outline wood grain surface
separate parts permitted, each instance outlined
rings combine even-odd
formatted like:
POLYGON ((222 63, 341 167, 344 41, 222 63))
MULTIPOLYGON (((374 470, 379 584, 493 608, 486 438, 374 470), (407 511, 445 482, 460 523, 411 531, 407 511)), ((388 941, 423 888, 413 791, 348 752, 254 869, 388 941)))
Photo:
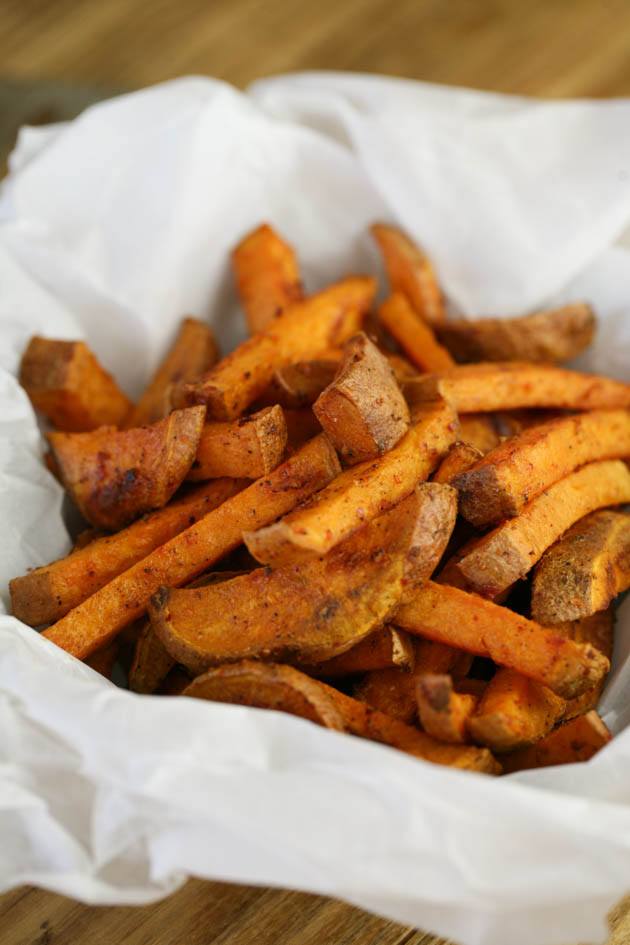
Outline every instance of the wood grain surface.
MULTIPOLYGON (((262 75, 306 69, 331 69, 375 72, 507 92, 547 96, 613 96, 630 94, 630 2, 624 0, 347 0, 76 0, 0 0, 0 156, 9 146, 19 125, 70 118, 91 102, 114 92, 168 79, 183 73, 211 74, 241 86, 262 75)), ((441 939, 386 921, 336 901, 306 894, 190 880, 179 892, 154 906, 90 908, 49 892, 22 888, 0 897, 0 943, 9 945, 331 945, 440 945, 441 939)), ((630 944, 630 898, 612 912, 610 945, 630 944)))

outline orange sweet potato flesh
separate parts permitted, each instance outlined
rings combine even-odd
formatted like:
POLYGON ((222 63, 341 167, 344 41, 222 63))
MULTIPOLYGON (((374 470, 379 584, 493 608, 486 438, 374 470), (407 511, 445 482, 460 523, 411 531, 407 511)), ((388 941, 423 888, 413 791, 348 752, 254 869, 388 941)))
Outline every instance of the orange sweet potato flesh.
POLYGON ((458 552, 439 575, 441 581, 463 587, 489 598, 495 598, 507 591, 516 581, 525 576, 554 542, 577 521, 594 510, 630 502, 630 470, 621 460, 609 460, 589 464, 556 482, 527 504, 517 517, 507 520, 479 539, 475 539, 458 552))
POLYGON ((545 685, 564 698, 573 698, 597 684, 609 669, 609 661, 590 644, 580 644, 498 605, 457 588, 428 582, 397 610, 392 622, 406 630, 477 655, 492 658, 497 664, 513 669, 545 685))
POLYGON ((279 464, 283 458, 287 442, 287 426, 282 408, 277 405, 232 422, 210 422, 203 426, 195 459, 187 476, 189 481, 201 481, 213 478, 226 477, 255 479, 267 474, 279 464))
POLYGON ((111 680, 112 674, 118 655, 119 648, 118 644, 119 640, 114 640, 106 646, 93 654, 86 662, 94 670, 106 678, 111 680))
POLYGON ((371 228, 371 232, 378 245, 384 261, 392 292, 399 292, 406 296, 416 312, 430 325, 441 324, 445 319, 444 303, 434 270, 428 258, 408 236, 395 226, 376 223, 371 228))
POLYGON ((155 692, 174 666, 175 662, 153 630, 149 621, 146 621, 140 630, 135 646, 133 660, 129 673, 128 682, 130 690, 138 693, 147 694, 155 692))
POLYGON ((233 580, 206 587, 180 590, 164 588, 152 599, 149 610, 153 628, 173 658, 195 674, 211 666, 251 658, 313 664, 329 659, 353 647, 385 622, 400 600, 404 583, 405 561, 415 526, 416 497, 412 495, 388 512, 373 521, 326 556, 275 570, 261 568, 233 580))
POLYGON ((195 383, 182 386, 181 396, 184 403, 205 403, 208 409, 208 419, 225 420, 235 419, 263 394, 271 381, 277 368, 292 362, 309 359, 325 348, 342 344, 360 329, 375 292, 375 280, 369 277, 352 277, 338 283, 307 299, 292 304, 262 331, 243 343, 195 383))
POLYGON ((338 460, 327 439, 322 435, 309 442, 283 464, 226 501, 114 579, 72 610, 44 632, 45 636, 81 660, 116 636, 123 628, 143 614, 151 597, 163 585, 175 587, 187 583, 241 544, 243 533, 247 528, 261 526, 285 513, 330 481, 339 471, 338 460))
POLYGON ((500 443, 499 432, 496 427, 494 416, 490 417, 484 414, 469 413, 460 415, 460 429, 459 440, 477 449, 484 455, 500 443))
POLYGON ((544 738, 533 745, 503 756, 502 760, 505 766, 505 773, 510 773, 515 771, 588 761, 592 757, 611 740, 611 733, 594 710, 560 726, 544 738))
POLYGON ((406 396, 414 403, 440 396, 450 401, 459 413, 483 413, 524 408, 546 408, 580 410, 626 408, 630 407, 630 385, 604 377, 582 373, 548 365, 525 362, 500 362, 458 366, 438 374, 431 374, 406 383, 406 396))
POLYGON ((339 348, 338 352, 325 352, 311 359, 287 364, 275 370, 272 380, 258 400, 262 404, 269 405, 278 404, 285 408, 297 409, 312 405, 324 390, 333 380, 337 372, 342 354, 339 348))
MULTIPOLYGON (((590 616, 556 625, 552 628, 575 642, 590 644, 598 650, 608 659, 612 659, 614 636, 614 609, 611 605, 607 610, 596 613, 590 616)), ((597 707, 607 678, 603 677, 597 684, 579 696, 566 702, 563 714, 565 720, 584 714, 592 709, 597 707)))
POLYGON ((376 630, 352 648, 341 654, 321 663, 303 667, 310 675, 326 678, 331 678, 379 670, 392 667, 400 667, 405 670, 411 670, 415 662, 415 650, 412 639, 405 632, 389 626, 385 626, 376 630))
POLYGON ((19 380, 26 391, 34 407, 50 420, 58 430, 69 432, 86 432, 104 425, 119 425, 124 421, 132 405, 111 376, 101 365, 85 343, 80 341, 62 341, 33 336, 21 360, 19 380))
POLYGON ((276 232, 269 224, 263 224, 247 235, 232 252, 232 264, 237 288, 251 334, 261 331, 280 313, 293 303, 303 298, 303 293, 298 263, 294 251, 276 232))
POLYGON ((416 687, 419 720, 425 732, 438 740, 453 744, 463 744, 469 741, 468 732, 468 723, 477 705, 477 697, 468 693, 460 693, 455 691, 451 677, 445 674, 424 674, 419 677, 416 687))
POLYGON ((313 405, 313 411, 346 465, 353 465, 375 458, 396 445, 409 428, 410 416, 407 404, 386 358, 362 331, 350 339, 344 347, 344 356, 334 380, 322 392, 313 405))
POLYGON ((395 292, 379 307, 379 320, 396 341, 412 364, 421 372, 439 372, 450 369, 455 363, 449 352, 437 340, 428 322, 414 309, 406 296, 400 292, 395 292))
POLYGON ((476 447, 464 442, 457 442, 452 446, 432 477, 432 483, 451 484, 460 474, 464 473, 476 465, 482 458, 483 454, 476 447))
POLYGON ((605 609, 615 597, 630 587, 630 516, 624 513, 604 510, 592 514, 580 520, 553 545, 545 553, 536 568, 532 585, 532 614, 537 621, 547 624, 576 620, 605 609))
POLYGON ((95 527, 113 531, 126 525, 146 512, 164 506, 182 482, 195 458, 206 412, 202 406, 175 411, 166 418, 150 426, 121 431, 107 426, 88 433, 50 433, 48 438, 61 472, 63 483, 86 520, 95 527))
POLYGON ((75 550, 68 556, 10 581, 12 612, 15 617, 32 626, 39 626, 59 619, 114 578, 144 558, 157 548, 191 525, 246 486, 246 481, 222 479, 194 489, 184 497, 141 519, 115 534, 102 536, 75 550))
POLYGON ((451 320, 443 322, 437 329, 440 340, 458 362, 504 361, 514 360, 551 363, 568 361, 576 357, 592 342, 596 325, 594 314, 590 306, 584 303, 574 303, 559 308, 541 311, 515 318, 488 318, 468 320, 451 320))
POLYGON ((448 746, 440 743, 414 728, 373 710, 319 681, 314 680, 292 667, 279 664, 265 664, 246 660, 241 662, 212 669, 196 679, 183 691, 183 695, 217 701, 287 712, 332 729, 389 745, 412 755, 435 763, 494 774, 500 773, 500 766, 488 751, 470 746, 448 746))
POLYGON ((529 501, 553 484, 581 466, 597 460, 630 457, 630 410, 595 410, 591 412, 556 419, 526 429, 502 443, 457 477, 453 483, 459 491, 461 515, 477 527, 483 527, 517 515, 529 501))
POLYGON ((390 508, 414 490, 417 484, 429 476, 456 437, 457 421, 451 409, 444 403, 435 403, 419 411, 414 417, 410 429, 394 448, 377 459, 360 464, 345 471, 311 501, 276 523, 262 530, 246 532, 245 543, 252 554, 260 563, 278 566, 325 553, 383 511, 390 508))
POLYGON ((209 325, 195 318, 189 317, 182 320, 178 333, 169 351, 137 403, 126 418, 124 427, 131 428, 153 423, 165 417, 171 410, 171 394, 174 386, 194 380, 209 369, 218 359, 219 351, 215 337, 209 325))

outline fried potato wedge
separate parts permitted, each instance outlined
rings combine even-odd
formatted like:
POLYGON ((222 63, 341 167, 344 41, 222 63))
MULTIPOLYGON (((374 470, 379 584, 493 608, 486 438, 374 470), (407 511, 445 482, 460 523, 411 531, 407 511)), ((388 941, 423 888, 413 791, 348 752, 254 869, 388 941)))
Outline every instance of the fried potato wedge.
POLYGON ((494 660, 497 664, 513 669, 545 685, 564 698, 573 698, 597 684, 609 669, 609 661, 590 644, 580 644, 498 605, 457 588, 428 582, 401 605, 392 619, 393 623, 412 633, 494 660))
POLYGON ((267 474, 277 466, 283 458, 287 442, 287 426, 282 408, 277 405, 232 422, 210 422, 203 426, 195 459, 187 475, 188 481, 201 481, 214 478, 227 477, 255 479, 267 474))
POLYGON ((325 348, 342 344, 361 328, 363 318, 371 303, 375 292, 375 279, 368 277, 353 277, 338 283, 307 299, 292 304, 262 331, 240 345, 195 383, 184 385, 179 393, 183 404, 202 403, 207 405, 208 419, 225 420, 235 419, 263 394, 278 368, 295 361, 307 360, 325 348))
POLYGON ((48 438, 61 472, 63 483, 85 519, 95 527, 111 531, 123 527, 147 511, 163 507, 183 481, 196 455, 204 421, 205 409, 201 406, 175 411, 164 419, 150 426, 121 431, 106 426, 88 433, 50 433, 48 438))
POLYGON ((478 700, 474 694, 455 692, 452 679, 449 675, 425 674, 418 679, 416 690, 419 717, 422 727, 427 734, 441 741, 453 744, 463 744, 469 741, 468 730, 468 723, 475 710, 478 700))
POLYGON ((416 312, 430 325, 441 324, 445 319, 444 304, 441 291, 432 265, 429 259, 409 237, 395 226, 376 223, 371 228, 371 232, 381 252, 392 292, 399 292, 406 296, 416 312))
POLYGON ((35 409, 42 413, 58 430, 69 432, 87 432, 104 425, 118 425, 122 423, 132 407, 131 402, 120 389, 112 377, 100 364, 95 356, 83 341, 63 341, 34 336, 30 341, 22 357, 19 376, 20 383, 27 393, 35 409))
POLYGON ((499 445, 457 476, 453 483, 460 493, 460 514, 477 527, 483 527, 518 515, 525 505, 551 485, 585 464, 598 460, 630 457, 630 410, 595 410, 590 412, 552 420, 527 429, 499 445))
POLYGON ((303 293, 298 263, 294 251, 276 232, 269 224, 263 224, 248 234, 232 251, 232 264, 238 293, 252 334, 262 331, 273 319, 290 305, 303 298, 303 293))
POLYGON ((373 521, 326 556, 275 570, 261 568, 235 579, 208 587, 176 590, 163 587, 152 599, 149 608, 152 626, 173 658, 195 674, 211 666, 251 658, 276 659, 303 664, 320 663, 348 650, 384 623, 400 601, 404 584, 405 562, 414 531, 417 500, 413 495, 373 521))
POLYGON ((409 428, 410 418, 409 409, 386 358, 362 331, 350 339, 344 346, 344 356, 334 379, 322 392, 313 405, 313 412, 345 463, 350 466, 375 458, 396 445, 409 428))
POLYGON ((324 662, 303 667, 305 671, 316 677, 331 678, 350 675, 394 667, 399 667, 404 670, 412 670, 415 664, 415 649, 412 637, 394 627, 386 626, 378 629, 347 651, 324 662))
POLYGON ((590 345, 595 334, 596 320, 592 308, 586 303, 575 303, 557 308, 541 311, 515 318, 487 318, 468 320, 448 320, 437 326, 438 337, 458 362, 498 362, 511 360, 554 363, 568 361, 574 358, 590 345))
POLYGON ((458 419, 446 404, 438 403, 417 411, 409 430, 394 448, 377 458, 346 470, 316 497, 277 523, 260 530, 246 532, 245 542, 250 552, 258 561, 275 567, 326 553, 365 524, 412 492, 418 483, 427 478, 456 437, 458 419))
POLYGON ((489 598, 496 598, 508 590, 516 581, 525 576, 554 542, 579 519, 598 509, 630 502, 630 470, 621 460, 609 460, 589 464, 556 482, 527 504, 517 517, 507 520, 479 539, 475 539, 458 552, 447 564, 438 580, 468 589, 489 598))
POLYGON ((494 774, 500 773, 500 767, 489 751, 471 746, 452 746, 441 744, 418 730, 378 712, 289 666, 247 661, 211 669, 197 678, 183 691, 183 695, 217 701, 287 712, 332 729, 389 745, 412 755, 435 763, 494 774))
POLYGON ((500 443, 500 436, 494 422, 494 417, 490 417, 484 414, 469 413, 459 416, 460 430, 459 438, 462 442, 476 448, 483 456, 500 443))
POLYGON ((159 366, 144 392, 125 420, 124 428, 132 428, 154 423, 168 415, 171 409, 171 395, 173 387, 180 384, 193 381, 209 369, 219 359, 219 349, 213 332, 209 325, 195 318, 188 317, 182 319, 178 333, 167 355, 159 366))
POLYGON ((615 597, 630 587, 630 514, 605 510, 592 513, 579 521, 545 552, 535 570, 532 586, 532 614, 538 622, 552 624, 579 619, 605 609, 615 597))
POLYGON ((432 477, 432 483, 451 484, 460 474, 464 473, 473 467, 482 459, 483 455, 476 447, 464 442, 457 442, 451 446, 450 450, 442 461, 432 477))
POLYGON ((452 368, 455 363, 449 352, 437 340, 428 322, 414 309, 406 296, 400 292, 395 292, 379 308, 379 318, 382 324, 396 341, 407 357, 420 372, 440 372, 452 368))
POLYGON ((580 410, 626 408, 630 407, 630 385, 601 376, 587 374, 553 366, 526 362, 503 362, 499 363, 482 363, 458 366, 438 374, 427 375, 406 382, 405 393, 411 404, 442 397, 449 401, 459 413, 483 413, 524 408, 544 408, 580 410))
POLYGON ((591 711, 587 714, 561 725, 543 739, 530 746, 503 756, 504 770, 509 773, 521 770, 588 761, 611 740, 611 733, 595 711, 591 711))
POLYGON ((9 585, 13 615, 30 626, 39 626, 59 619, 114 578, 144 558, 157 548, 191 525, 246 486, 246 481, 221 479, 193 490, 184 497, 145 517, 113 535, 105 535, 77 548, 68 556, 12 580, 9 585))
POLYGON ((241 544, 244 530, 264 525, 285 513, 329 482, 340 469, 338 459, 327 438, 321 435, 308 443, 283 464, 229 499, 94 593, 44 632, 45 636, 81 660, 115 637, 123 628, 143 614, 151 597, 163 585, 175 587, 192 580, 241 544))

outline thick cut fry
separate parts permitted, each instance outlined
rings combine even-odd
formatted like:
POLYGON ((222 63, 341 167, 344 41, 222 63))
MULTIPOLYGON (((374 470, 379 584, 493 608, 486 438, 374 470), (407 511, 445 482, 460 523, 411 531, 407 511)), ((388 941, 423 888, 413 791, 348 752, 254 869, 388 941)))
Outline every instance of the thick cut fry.
POLYGON ((532 615, 539 623, 550 624, 579 619, 605 609, 616 596, 630 587, 630 515, 611 511, 598 511, 580 520, 553 545, 545 553, 536 568, 532 586, 532 615))
POLYGON ((235 419, 265 391, 277 368, 289 363, 309 358, 328 347, 342 344, 360 329, 363 318, 371 303, 375 290, 375 280, 368 277, 353 277, 345 280, 305 300, 291 305, 264 330, 239 346, 200 379, 197 383, 184 385, 180 392, 183 403, 203 403, 207 405, 209 419, 226 420, 235 419))
POLYGON ((592 757, 611 740, 611 734, 595 711, 590 712, 560 726, 544 738, 533 745, 506 755, 502 759, 505 766, 505 774, 521 770, 588 761, 592 757))
POLYGON ((457 477, 453 483, 460 493, 460 513, 475 526, 482 527, 518 515, 525 505, 551 485, 587 463, 598 460, 630 457, 630 410, 597 410, 591 412, 552 420, 527 429, 498 446, 457 477))
POLYGON ((597 684, 608 670, 610 662, 591 645, 577 643, 496 604, 456 588, 428 582, 397 610, 392 622, 406 630, 493 660, 498 664, 513 669, 545 685, 564 698, 573 698, 597 684))
POLYGON ((243 533, 248 528, 262 526, 288 511, 330 481, 340 469, 337 457, 328 440, 322 435, 306 445, 282 465, 221 505, 107 584, 44 632, 45 636, 79 658, 84 658, 116 636, 120 630, 143 614, 152 595, 163 585, 175 587, 193 579, 241 544, 243 533))
POLYGON ((408 236, 395 226, 383 224, 374 224, 371 228, 371 232, 377 243, 381 252, 392 291, 404 294, 409 300, 415 311, 430 325, 441 324, 445 318, 443 299, 435 273, 429 260, 412 241, 408 236))
POLYGON ((497 752, 507 752, 538 740, 548 734, 562 717, 565 709, 565 700, 557 695, 549 688, 510 669, 500 668, 489 683, 476 713, 469 721, 469 730, 474 742, 487 746, 497 752))
POLYGON ((255 479, 267 474, 282 461, 287 442, 287 428, 282 407, 274 406, 233 422, 211 422, 204 425, 195 458, 187 477, 190 481, 199 481, 226 476, 230 477, 255 479))
POLYGON ((410 494, 419 482, 427 478, 456 437, 457 419, 447 404, 431 404, 416 414, 410 430, 394 448, 377 459, 346 470, 313 500, 275 524, 255 532, 246 533, 245 542, 252 555, 261 563, 276 566, 326 553, 366 523, 410 494))
POLYGON ((344 347, 344 356, 334 380, 320 395, 312 408, 322 427, 347 465, 352 465, 375 458, 396 445, 409 428, 409 409, 387 360, 364 333, 359 333, 348 341, 344 347))
POLYGON ((424 731, 429 735, 441 741, 454 744, 465 744, 468 740, 468 723, 477 705, 478 699, 473 694, 456 692, 453 685, 450 675, 424 674, 418 679, 416 690, 419 718, 424 731))
POLYGON ((101 365, 85 343, 78 341, 60 341, 33 336, 22 358, 19 379, 34 407, 47 417, 57 429, 68 432, 86 432, 106 424, 117 425, 123 422, 132 405, 111 376, 101 365))
POLYGON ((372 709, 317 680, 312 679, 291 666, 244 661, 214 669, 195 679, 184 691, 183 695, 217 701, 282 711, 307 719, 323 726, 389 745, 412 755, 435 763, 494 774, 500 773, 500 767, 489 751, 468 746, 450 746, 442 744, 415 729, 372 709))
POLYGON ((595 333, 596 321, 591 307, 584 303, 574 303, 559 308, 541 311, 517 318, 494 318, 470 320, 452 320, 444 322, 437 327, 438 337, 458 362, 464 362, 526 360, 532 362, 561 362, 571 360, 589 346, 595 333))
POLYGON ((195 458, 203 426, 205 412, 202 406, 175 411, 166 418, 150 426, 122 431, 107 426, 88 433, 51 433, 48 438, 61 471, 63 483, 86 520, 96 527, 112 531, 120 528, 147 511, 164 506, 182 482, 195 458))
POLYGON ((423 583, 431 577, 445 552, 454 529, 457 516, 457 492, 449 485, 432 482, 419 485, 415 491, 417 502, 416 524, 410 548, 407 557, 405 594, 412 593, 415 586, 423 583))
POLYGON ((417 501, 413 494, 390 511, 379 517, 326 556, 275 570, 262 568, 230 581, 207 587, 181 590, 164 588, 152 599, 149 609, 152 626, 173 658, 194 673, 202 672, 210 666, 250 658, 277 659, 304 664, 320 663, 348 650, 385 622, 400 600, 403 588, 406 556, 413 536, 417 501))
POLYGON ((96 652, 86 660, 87 665, 106 678, 111 680, 113 669, 118 657, 119 647, 119 640, 115 640, 100 650, 96 652))
POLYGON ((389 626, 385 626, 375 631, 355 646, 339 655, 321 663, 303 667, 305 671, 314 676, 329 678, 385 669, 392 667, 398 667, 404 670, 412 670, 415 663, 415 651, 413 639, 404 632, 389 626))
POLYGON ((260 332, 281 312, 294 302, 302 299, 303 294, 298 264, 294 251, 268 224, 263 224, 246 236, 232 252, 232 263, 237 287, 251 333, 260 332))
POLYGON ((140 399, 125 420, 124 428, 132 428, 153 423, 167 416, 171 408, 171 392, 175 385, 192 381, 208 370, 218 360, 219 352, 215 337, 209 325, 192 317, 182 319, 178 334, 170 350, 160 365, 140 399))
POLYGON ((461 441, 477 449, 484 455, 499 444, 500 440, 499 433, 491 417, 481 414, 470 413, 460 416, 460 433, 459 437, 461 441))
POLYGON ((399 291, 390 296, 379 308, 379 319, 400 346, 411 362, 422 372, 439 372, 450 369, 455 363, 448 350, 439 343, 427 321, 413 308, 407 297, 399 291))
POLYGON ((630 502, 630 472, 625 464, 617 459, 588 464, 548 488, 525 506, 517 517, 502 523, 482 538, 474 540, 458 552, 439 575, 441 581, 463 587, 489 598, 495 598, 507 591, 516 581, 525 576, 554 542, 577 521, 594 510, 630 502))
POLYGON ((197 488, 181 499, 149 515, 116 534, 101 537, 76 550, 66 557, 10 581, 12 612, 16 618, 32 626, 39 626, 59 619, 114 578, 138 562, 243 488, 247 482, 223 479, 197 488))
POLYGON ((175 662, 153 630, 149 621, 146 621, 141 629, 136 642, 133 660, 129 673, 128 683, 131 690, 138 693, 149 694, 155 692, 173 667, 175 662))
POLYGON ((441 396, 450 402, 459 413, 483 413, 524 408, 546 408, 580 410, 626 408, 630 407, 630 385, 604 377, 582 373, 552 366, 522 362, 503 362, 499 363, 482 363, 455 367, 440 374, 427 375, 407 382, 405 388, 407 399, 414 404, 441 396))
POLYGON ((483 455, 476 447, 464 442, 456 442, 451 448, 432 477, 433 483, 451 484, 456 477, 473 467, 481 460, 483 455))
MULTIPOLYGON (((579 643, 587 643, 592 645, 610 660, 612 659, 614 636, 614 607, 608 609, 580 619, 556 625, 552 629, 579 643)), ((565 720, 584 714, 598 705, 606 681, 605 676, 598 684, 585 692, 580 696, 566 702, 563 716, 565 720)))

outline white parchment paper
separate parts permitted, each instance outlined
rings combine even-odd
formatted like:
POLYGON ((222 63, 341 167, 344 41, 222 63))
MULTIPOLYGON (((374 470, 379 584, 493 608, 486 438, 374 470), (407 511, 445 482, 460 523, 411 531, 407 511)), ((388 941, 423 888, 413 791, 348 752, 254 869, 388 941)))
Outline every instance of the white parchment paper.
MULTIPOLYGON (((296 246, 310 291, 351 271, 378 271, 378 260, 365 230, 374 219, 398 220, 431 252, 452 303, 466 313, 516 313, 556 300, 584 298, 594 303, 601 318, 600 338, 582 365, 628 380, 630 277, 630 102, 546 103, 368 76, 307 74, 260 81, 245 95, 210 79, 187 78, 98 105, 70 124, 23 131, 0 200, 0 585, 5 600, 7 580, 68 550, 59 487, 41 464, 41 441, 35 416, 14 377, 20 354, 31 333, 86 338, 132 396, 139 391, 185 312, 211 319, 227 349, 243 335, 228 268, 228 251, 246 230, 267 219, 296 246)), ((0 890, 30 882, 94 903, 142 903, 174 890, 189 875, 294 887, 333 895, 472 945, 550 945, 603 938, 605 912, 630 886, 630 733, 630 605, 620 608, 614 669, 601 707, 606 720, 619 735, 589 764, 530 772, 498 780, 431 766, 389 749, 274 713, 188 700, 139 696, 120 690, 9 616, 0 616, 0 890)))

